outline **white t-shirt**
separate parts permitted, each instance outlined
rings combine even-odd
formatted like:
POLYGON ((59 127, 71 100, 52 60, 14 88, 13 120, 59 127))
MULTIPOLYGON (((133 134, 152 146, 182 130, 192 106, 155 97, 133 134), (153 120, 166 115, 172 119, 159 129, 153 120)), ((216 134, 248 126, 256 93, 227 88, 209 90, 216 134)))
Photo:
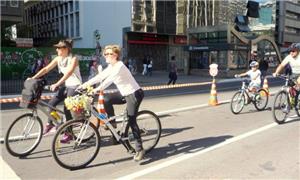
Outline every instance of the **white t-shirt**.
POLYGON ((289 56, 286 56, 282 62, 282 66, 283 64, 284 66, 288 64, 290 64, 292 71, 293 74, 300 74, 300 55, 299 55, 295 58, 294 59, 291 55, 287 55, 289 56))
POLYGON ((256 71, 250 70, 246 73, 250 78, 251 80, 251 82, 259 84, 261 84, 261 76, 260 78, 261 74, 261 71, 257 69, 256 71))
POLYGON ((91 80, 89 82, 90 84, 94 84, 98 82, 102 81, 101 86, 100 84, 100 89, 103 90, 109 86, 113 83, 116 85, 122 96, 126 96, 131 94, 135 92, 136 90, 140 89, 140 87, 128 69, 123 63, 122 61, 119 61, 113 65, 109 64, 107 68, 105 69, 91 80))
MULTIPOLYGON (((77 65, 74 71, 71 75, 66 81, 65 79, 65 86, 68 87, 72 87, 80 85, 82 82, 81 74, 80 73, 79 66, 77 65)), ((58 62, 58 67, 59 71, 63 73, 63 74, 67 73, 68 70, 71 64, 71 61, 73 57, 71 53, 70 55, 65 58, 59 57, 58 62)))

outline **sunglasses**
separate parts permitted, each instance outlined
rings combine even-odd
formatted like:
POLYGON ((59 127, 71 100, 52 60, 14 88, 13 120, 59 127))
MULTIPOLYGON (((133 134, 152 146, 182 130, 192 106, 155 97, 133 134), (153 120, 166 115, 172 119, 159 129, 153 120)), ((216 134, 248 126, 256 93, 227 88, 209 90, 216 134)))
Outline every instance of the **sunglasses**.
POLYGON ((104 56, 113 55, 115 54, 113 53, 105 53, 104 56))
POLYGON ((60 49, 65 48, 67 47, 56 47, 56 49, 60 49))

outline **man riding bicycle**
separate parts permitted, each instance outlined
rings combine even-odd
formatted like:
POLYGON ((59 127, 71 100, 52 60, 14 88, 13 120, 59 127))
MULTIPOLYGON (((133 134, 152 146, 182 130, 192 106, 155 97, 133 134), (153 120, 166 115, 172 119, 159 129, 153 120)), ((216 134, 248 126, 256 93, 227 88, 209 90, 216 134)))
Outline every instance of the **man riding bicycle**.
POLYGON ((298 87, 300 84, 300 57, 299 53, 300 49, 300 43, 294 43, 289 47, 288 52, 289 50, 289 56, 288 54, 277 68, 275 72, 274 71, 273 76, 276 77, 288 63, 291 67, 292 73, 292 78, 296 80, 298 87))

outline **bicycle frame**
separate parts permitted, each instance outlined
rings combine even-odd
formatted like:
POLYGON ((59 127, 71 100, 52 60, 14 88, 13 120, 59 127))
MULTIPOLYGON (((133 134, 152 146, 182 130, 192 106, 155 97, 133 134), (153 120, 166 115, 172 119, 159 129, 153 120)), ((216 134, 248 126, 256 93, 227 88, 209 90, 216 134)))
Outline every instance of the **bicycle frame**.
POLYGON ((52 110, 54 110, 63 115, 64 115, 64 112, 57 108, 52 106, 46 102, 42 100, 39 100, 35 108, 33 109, 32 110, 33 116, 36 117, 37 115, 37 110, 41 110, 49 119, 57 125, 60 125, 58 124, 57 124, 57 120, 53 117, 51 116, 49 111, 48 111, 47 107, 51 109, 52 110))
MULTIPOLYGON (((125 130, 125 122, 128 120, 127 113, 125 112, 119 115, 118 115, 108 118, 107 117, 105 114, 99 113, 98 112, 94 106, 92 106, 91 110, 91 114, 95 117, 104 122, 105 124, 109 129, 117 141, 121 143, 126 149, 128 151, 130 151, 130 148, 126 145, 124 141, 128 140, 130 138, 128 137, 123 137, 123 134, 125 130), (112 125, 110 122, 110 121, 116 119, 120 119, 118 118, 122 118, 122 127, 120 131, 116 131, 116 130, 112 125)), ((86 119, 84 119, 88 121, 88 123, 86 125, 86 127, 91 123, 90 120, 86 119)))

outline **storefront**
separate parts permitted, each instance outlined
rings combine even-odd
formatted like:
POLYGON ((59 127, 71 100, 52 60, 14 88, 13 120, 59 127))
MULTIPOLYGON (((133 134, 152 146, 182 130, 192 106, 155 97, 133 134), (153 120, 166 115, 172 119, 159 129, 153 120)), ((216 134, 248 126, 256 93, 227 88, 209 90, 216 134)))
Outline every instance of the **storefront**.
POLYGON ((138 68, 138 72, 142 70, 143 59, 146 57, 150 57, 153 62, 153 70, 167 70, 168 63, 172 56, 175 56, 177 62, 178 68, 183 70, 184 63, 183 62, 188 56, 188 52, 184 51, 184 46, 186 46, 187 39, 186 36, 181 36, 162 34, 151 33, 133 32, 125 32, 124 37, 125 44, 124 46, 126 54, 124 58, 128 58, 135 59, 138 68))
POLYGON ((195 71, 203 69, 209 69, 209 65, 212 63, 217 63, 220 70, 224 70, 227 71, 231 69, 244 69, 248 67, 248 60, 249 54, 251 50, 250 45, 243 42, 230 31, 230 26, 223 25, 221 26, 214 26, 202 28, 189 29, 188 36, 188 46, 184 49, 189 52, 189 67, 191 71, 195 71))

